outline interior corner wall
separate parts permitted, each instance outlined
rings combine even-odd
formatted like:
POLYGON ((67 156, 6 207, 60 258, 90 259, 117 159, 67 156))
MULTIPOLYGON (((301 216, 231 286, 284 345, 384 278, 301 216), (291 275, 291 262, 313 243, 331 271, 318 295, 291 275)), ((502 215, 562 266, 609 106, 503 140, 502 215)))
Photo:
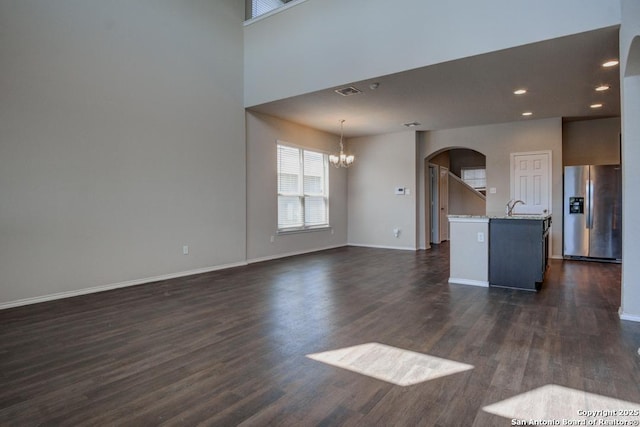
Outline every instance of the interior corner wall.
POLYGON ((483 216, 486 212, 486 201, 479 193, 468 186, 461 180, 456 179, 454 174, 450 172, 454 177, 450 176, 448 182, 448 188, 449 192, 448 197, 448 207, 450 215, 478 215, 483 216))
POLYGON ((637 261, 640 257, 640 223, 637 219, 637 213, 640 209, 640 170, 637 166, 640 162, 640 107, 640 3, 636 0, 622 0, 623 19, 620 31, 620 63, 622 131, 623 189, 623 227, 622 298, 620 312, 622 319, 640 321, 640 265, 637 261))
POLYGON ((0 305, 25 303, 126 284, 141 280, 241 263, 245 261, 245 137, 243 99, 243 3, 235 0, 160 2, 155 0, 109 1, 0 1, 0 51, 2 100, 0 110, 0 305), (183 255, 183 245, 189 245, 189 255, 183 255))
MULTIPOLYGON (((496 194, 487 193, 486 210, 488 215, 502 215, 506 204, 510 198, 510 153, 551 150, 552 154, 552 228, 551 237, 552 257, 562 258, 562 118, 528 120, 492 125, 477 126, 437 131, 421 132, 419 152, 426 158, 443 149, 450 148, 469 148, 486 155, 487 188, 496 187, 496 194)), ((422 208, 418 224, 426 224, 428 213, 422 208)), ((423 244, 426 231, 422 225, 417 232, 423 244)), ((425 204, 425 194, 419 194, 418 204, 425 204)), ((423 166, 418 172, 420 179, 424 179, 425 171, 423 166)))
POLYGON ((612 118, 563 122, 563 166, 586 165, 593 164, 597 165, 616 164, 621 164, 621 146, 620 142, 621 122, 619 117, 612 118))
POLYGON ((356 156, 356 161, 348 171, 348 241, 350 245, 415 250, 416 246, 416 137, 413 131, 404 132, 348 139, 348 148, 356 156), (395 194, 396 186, 409 191, 403 195, 395 194), (394 228, 400 229, 398 237, 394 236, 394 228))
POLYGON ((444 151, 430 158, 429 161, 430 163, 438 165, 443 167, 450 168, 451 164, 450 154, 449 151, 444 151))
POLYGON ((329 216, 331 229, 308 232, 277 234, 277 182, 276 145, 278 140, 299 146, 333 154, 338 148, 339 136, 320 131, 270 116, 247 111, 246 116, 247 150, 247 258, 250 262, 347 245, 347 170, 329 167, 329 216))
POLYGON ((458 177, 462 177, 462 169, 467 168, 486 168, 486 161, 485 156, 475 151, 463 149, 455 149, 450 151, 450 171, 458 177))
POLYGON ((349 83, 499 50, 620 24, 620 4, 615 0, 540 0, 533 2, 459 0, 454 2, 435 0, 371 0, 361 1, 323 0, 307 0, 265 18, 250 22, 244 27, 245 45, 245 103, 246 107, 349 83))

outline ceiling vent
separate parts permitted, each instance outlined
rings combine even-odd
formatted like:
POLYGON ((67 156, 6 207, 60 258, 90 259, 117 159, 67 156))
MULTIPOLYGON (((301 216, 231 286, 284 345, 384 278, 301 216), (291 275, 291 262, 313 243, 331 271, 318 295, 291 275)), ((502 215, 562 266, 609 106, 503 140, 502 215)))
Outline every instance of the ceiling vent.
POLYGON ((335 92, 343 96, 349 96, 357 94, 362 93, 362 91, 352 86, 348 86, 350 87, 345 87, 340 89, 336 89, 335 92))
POLYGON ((410 122, 402 124, 406 127, 416 127, 420 125, 420 123, 415 121, 414 122, 410 122))

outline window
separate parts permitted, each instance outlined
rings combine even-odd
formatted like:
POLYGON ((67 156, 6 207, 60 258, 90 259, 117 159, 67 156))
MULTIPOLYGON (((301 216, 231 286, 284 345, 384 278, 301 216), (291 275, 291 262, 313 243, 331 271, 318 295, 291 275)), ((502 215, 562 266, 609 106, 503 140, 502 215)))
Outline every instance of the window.
POLYGON ((461 177, 463 181, 475 189, 481 191, 486 189, 486 169, 483 167, 477 167, 473 168, 461 168, 461 177))
POLYGON ((322 153, 293 147, 278 143, 277 147, 278 201, 278 231, 285 231, 302 230, 329 226, 328 213, 328 156, 322 153))
POLYGON ((269 12, 273 10, 281 7, 290 2, 292 0, 251 0, 251 15, 247 18, 254 18, 269 12))

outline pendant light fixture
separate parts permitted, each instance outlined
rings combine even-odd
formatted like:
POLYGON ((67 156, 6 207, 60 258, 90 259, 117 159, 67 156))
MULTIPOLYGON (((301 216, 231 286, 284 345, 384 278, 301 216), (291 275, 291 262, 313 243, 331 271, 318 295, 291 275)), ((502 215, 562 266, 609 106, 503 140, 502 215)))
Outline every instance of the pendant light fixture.
POLYGON ((341 131, 340 140, 339 145, 340 143, 340 150, 339 154, 333 154, 329 156, 329 160, 331 164, 337 168, 343 167, 346 168, 350 167, 353 163, 355 159, 354 155, 347 155, 344 153, 343 134, 343 124, 345 121, 344 119, 340 121, 340 127, 341 131))

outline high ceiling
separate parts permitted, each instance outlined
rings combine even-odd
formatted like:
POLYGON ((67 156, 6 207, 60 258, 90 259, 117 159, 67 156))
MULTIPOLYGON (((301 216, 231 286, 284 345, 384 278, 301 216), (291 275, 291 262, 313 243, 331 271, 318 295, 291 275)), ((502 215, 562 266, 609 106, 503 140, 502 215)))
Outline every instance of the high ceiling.
POLYGON ((329 132, 339 134, 339 120, 344 119, 344 135, 350 137, 406 131, 405 122, 420 122, 413 130, 436 130, 469 126, 556 117, 568 119, 620 116, 619 67, 604 68, 600 65, 609 59, 618 58, 618 27, 598 30, 475 56, 398 73, 355 82, 346 82, 341 86, 254 106, 249 109, 329 132), (350 96, 341 96, 333 91, 346 86, 354 86, 363 92, 350 96), (527 88, 527 94, 517 96, 512 93, 517 88, 527 88), (595 91, 596 86, 608 84, 611 89, 601 92, 595 91), (602 103, 602 107, 597 109, 589 108, 593 103, 602 103), (530 117, 521 116, 524 111, 533 112, 530 117), (373 83, 379 83, 377 89, 371 89, 373 83))

